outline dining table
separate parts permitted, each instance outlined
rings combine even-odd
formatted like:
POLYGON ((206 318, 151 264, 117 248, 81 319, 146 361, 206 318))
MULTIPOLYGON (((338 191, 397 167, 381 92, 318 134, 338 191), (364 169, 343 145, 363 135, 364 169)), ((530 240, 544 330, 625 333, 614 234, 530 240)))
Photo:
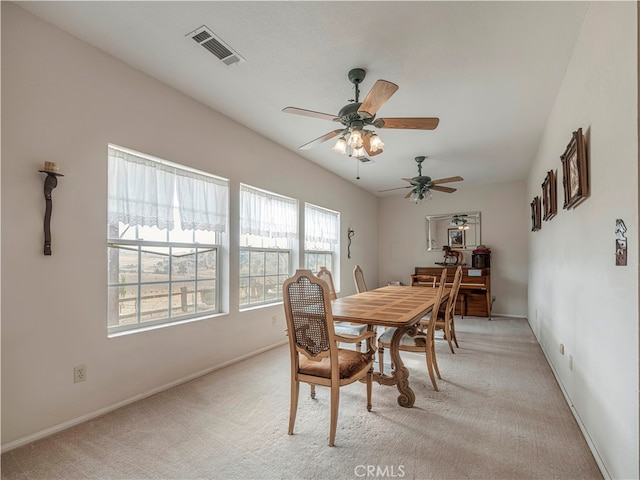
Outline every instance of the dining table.
MULTIPOLYGON (((415 402, 415 395, 409 384, 409 370, 405 367, 400 354, 399 347, 401 338, 406 334, 416 335, 418 322, 432 310, 437 296, 438 288, 403 286, 386 286, 352 295, 338 298, 332 301, 332 311, 334 322, 350 322, 356 324, 366 324, 373 330, 376 326, 396 328, 392 338, 389 350, 392 361, 392 373, 388 375, 378 372, 374 372, 374 380, 383 385, 396 385, 399 392, 398 402, 402 407, 411 408, 415 402)), ((447 300, 450 289, 444 288, 442 301, 447 300)), ((375 345, 371 344, 372 350, 375 350, 375 345)), ((371 337, 368 342, 375 342, 371 337)))

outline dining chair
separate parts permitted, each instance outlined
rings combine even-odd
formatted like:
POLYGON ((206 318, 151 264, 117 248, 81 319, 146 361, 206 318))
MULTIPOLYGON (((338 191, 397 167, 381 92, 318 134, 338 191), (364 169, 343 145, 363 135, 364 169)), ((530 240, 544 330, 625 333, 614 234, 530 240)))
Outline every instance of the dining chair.
POLYGON ((320 267, 316 276, 326 282, 329 290, 329 295, 331 301, 337 299, 337 294, 333 280, 332 273, 324 266, 320 267))
MULTIPOLYGON (((418 332, 414 335, 404 334, 400 340, 399 347, 399 351, 418 352, 424 352, 426 357, 426 367, 434 389, 438 391, 434 370, 440 380, 441 378, 436 359, 434 334, 436 326, 436 321, 440 307, 445 286, 447 273, 446 269, 443 269, 437 289, 436 296, 433 307, 429 316, 422 319, 418 325, 418 332)), ((384 374, 384 348, 390 348, 392 337, 396 330, 396 327, 390 327, 378 338, 378 345, 379 365, 380 373, 384 374)))
POLYGON ((363 272, 360 266, 356 265, 353 271, 353 276, 356 289, 357 293, 361 293, 368 290, 365 281, 363 272))
POLYGON ((456 269, 450 293, 446 305, 441 307, 438 313, 435 326, 436 330, 443 330, 444 336, 448 343, 452 353, 455 353, 452 342, 459 348, 455 332, 455 313, 456 303, 463 275, 462 266, 458 266, 456 269))
MULTIPOLYGON (((291 359, 291 389, 290 412, 288 434, 293 434, 296 417, 300 382, 321 386, 330 387, 330 423, 329 446, 334 446, 336 433, 339 404, 340 388, 366 378, 367 398, 367 409, 371 412, 371 403, 374 351, 370 347, 366 353, 339 348, 338 343, 344 339, 334 332, 331 302, 327 283, 317 277, 309 270, 297 270, 295 275, 283 283, 283 297, 291 359)), ((363 339, 375 336, 374 332, 366 332, 363 339)))
POLYGON ((438 278, 436 275, 426 274, 422 274, 418 275, 411 275, 411 286, 422 284, 431 283, 431 286, 435 288, 437 285, 438 278))
MULTIPOLYGON (((367 325, 361 324, 354 324, 347 322, 335 322, 334 329, 336 333, 350 340, 350 343, 355 343, 357 351, 362 351, 362 340, 353 340, 362 336, 367 330, 367 325)), ((337 296, 331 272, 327 268, 323 266, 319 270, 316 276, 326 282, 328 286, 330 300, 335 300, 337 296)))

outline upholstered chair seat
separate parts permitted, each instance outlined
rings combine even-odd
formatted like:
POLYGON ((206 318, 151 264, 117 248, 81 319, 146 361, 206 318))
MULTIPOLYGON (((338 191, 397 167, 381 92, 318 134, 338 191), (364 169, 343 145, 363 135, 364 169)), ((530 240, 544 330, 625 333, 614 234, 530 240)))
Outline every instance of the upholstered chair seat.
MULTIPOLYGON (((362 353, 352 350, 342 349, 338 349, 339 375, 341 379, 347 378, 352 376, 363 370, 368 369, 373 357, 368 353, 362 353)), ((307 359, 304 355, 300 355, 299 360, 300 364, 299 371, 304 374, 331 379, 331 366, 329 357, 322 358, 320 361, 314 361, 307 359)))

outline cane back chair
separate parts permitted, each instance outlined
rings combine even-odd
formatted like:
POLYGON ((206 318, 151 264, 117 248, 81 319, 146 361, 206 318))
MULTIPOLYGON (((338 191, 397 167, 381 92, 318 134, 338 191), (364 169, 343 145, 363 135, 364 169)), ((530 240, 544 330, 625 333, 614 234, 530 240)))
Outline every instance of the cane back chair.
MULTIPOLYGON (((367 409, 371 411, 371 401, 374 351, 370 348, 364 353, 352 350, 338 348, 338 342, 350 341, 334 333, 331 305, 327 283, 313 275, 310 270, 297 270, 295 275, 283 283, 283 296, 291 359, 291 395, 289 425, 288 434, 293 434, 297 410, 300 382, 329 387, 331 400, 329 445, 334 447, 338 415, 340 388, 366 378, 367 398, 367 409)), ((374 332, 366 332, 362 340, 374 335, 374 332)))

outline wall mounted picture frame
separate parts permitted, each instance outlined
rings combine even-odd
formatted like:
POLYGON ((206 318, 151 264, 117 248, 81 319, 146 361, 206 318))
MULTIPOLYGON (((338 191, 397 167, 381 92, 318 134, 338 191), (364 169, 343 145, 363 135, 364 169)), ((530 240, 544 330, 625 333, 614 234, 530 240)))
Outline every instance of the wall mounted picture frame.
POLYGON ((561 159, 563 170, 563 177, 564 199, 563 209, 569 209, 574 208, 585 200, 589 194, 589 177, 587 157, 584 137, 581 128, 572 133, 572 137, 561 159))
POLYGON ((547 172, 547 176, 542 184, 542 189, 543 195, 542 200, 543 220, 548 221, 554 217, 557 213, 557 180, 555 171, 551 170, 547 172))
POLYGON ((465 231, 457 228, 448 228, 448 245, 453 249, 460 249, 465 248, 465 231))
POLYGON ((531 203, 531 220, 532 224, 531 231, 535 232, 541 230, 541 199, 537 195, 531 203))

